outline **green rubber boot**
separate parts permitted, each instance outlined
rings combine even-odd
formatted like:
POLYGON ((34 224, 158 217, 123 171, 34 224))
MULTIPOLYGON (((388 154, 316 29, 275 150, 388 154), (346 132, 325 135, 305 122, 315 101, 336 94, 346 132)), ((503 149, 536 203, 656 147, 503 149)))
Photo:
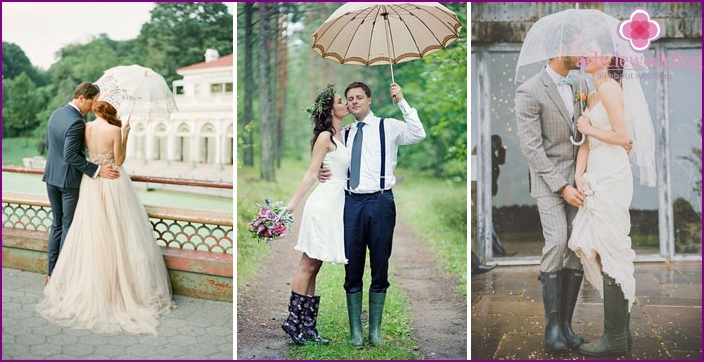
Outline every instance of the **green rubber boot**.
POLYGON ((621 287, 616 283, 614 279, 606 274, 602 273, 604 280, 604 332, 602 338, 593 342, 580 345, 579 352, 588 356, 603 356, 613 354, 626 353, 628 350, 628 344, 626 331, 629 320, 628 300, 625 299, 621 287))
POLYGON ((382 317, 385 303, 386 293, 380 293, 370 292, 369 299, 369 336, 371 344, 375 346, 383 346, 384 342, 381 336, 381 329, 382 317))
POLYGON ((364 346, 361 317, 362 309, 363 292, 353 293, 354 294, 347 293, 347 304, 350 332, 350 343, 355 346, 360 347, 364 346))

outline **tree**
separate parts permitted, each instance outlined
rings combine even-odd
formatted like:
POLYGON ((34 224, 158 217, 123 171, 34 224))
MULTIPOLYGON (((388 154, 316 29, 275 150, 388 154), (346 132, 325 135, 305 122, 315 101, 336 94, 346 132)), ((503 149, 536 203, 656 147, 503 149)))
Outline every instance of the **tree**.
POLYGON ((2 44, 2 80, 13 79, 24 72, 32 81, 36 85, 42 86, 43 81, 40 72, 34 67, 22 49, 16 44, 3 41, 2 44))
POLYGON ((243 147, 242 148, 244 165, 249 166, 254 166, 253 147, 253 133, 252 129, 253 123, 253 96, 256 88, 254 83, 253 54, 253 22, 254 4, 249 2, 244 4, 245 21, 244 22, 245 31, 243 53, 244 51, 244 114, 242 118, 243 147))
POLYGON ((180 78, 175 71, 179 68, 204 61, 204 53, 208 48, 216 49, 222 55, 231 54, 233 45, 233 16, 227 12, 227 6, 222 3, 198 2, 191 3, 185 2, 170 2, 168 3, 155 3, 155 7, 151 11, 151 18, 149 22, 144 24, 137 39, 136 44, 139 51, 143 56, 143 65, 151 68, 163 75, 169 84, 174 80, 180 78))
POLYGON ((263 2, 259 4, 259 64, 259 128, 261 160, 260 165, 260 176, 262 180, 275 181, 275 167, 276 147, 277 125, 274 115, 275 107, 273 87, 273 82, 271 78, 271 68, 272 44, 275 40, 271 28, 273 8, 272 4, 263 2))
POLYGON ((3 104, 2 113, 2 124, 3 136, 7 137, 28 136, 30 131, 34 129, 38 124, 36 114, 36 99, 35 94, 36 88, 34 84, 27 74, 22 71, 14 80, 3 80, 3 83, 9 82, 8 87, 9 92, 7 104, 3 104))

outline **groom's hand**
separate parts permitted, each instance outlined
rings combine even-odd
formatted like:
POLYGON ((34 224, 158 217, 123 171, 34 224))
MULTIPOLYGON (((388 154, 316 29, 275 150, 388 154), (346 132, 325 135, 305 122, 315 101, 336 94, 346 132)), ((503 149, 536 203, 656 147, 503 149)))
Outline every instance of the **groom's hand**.
POLYGON ((111 167, 111 165, 104 165, 100 167, 99 176, 104 178, 113 179, 119 177, 119 171, 116 170, 111 167))
POLYGON ((390 92, 391 96, 395 103, 397 103, 404 99, 401 87, 396 83, 391 83, 390 88, 390 92))
POLYGON ((318 175, 318 179, 320 183, 323 183, 330 179, 332 173, 330 169, 328 168, 321 167, 319 170, 318 175))
POLYGON ((586 196, 578 190, 570 185, 566 185, 563 189, 561 194, 564 200, 569 204, 576 207, 582 206, 586 196))

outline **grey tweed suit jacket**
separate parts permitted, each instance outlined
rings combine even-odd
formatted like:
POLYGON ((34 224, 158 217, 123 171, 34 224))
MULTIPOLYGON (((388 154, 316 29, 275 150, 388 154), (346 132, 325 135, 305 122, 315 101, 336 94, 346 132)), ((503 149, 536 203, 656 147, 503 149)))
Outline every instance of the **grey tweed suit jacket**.
MULTIPOLYGON (((572 120, 554 83, 544 68, 540 73, 518 87, 516 93, 515 104, 517 127, 522 152, 527 159, 529 166, 529 183, 531 197, 536 198, 556 193, 563 185, 574 183, 575 160, 578 147, 573 145, 570 141, 570 135, 575 137, 572 120)), ((580 102, 574 101, 574 116, 575 122, 581 114, 581 107, 580 102)), ((587 91, 586 82, 582 81, 582 90, 586 95, 587 91)), ((579 91, 579 85, 572 85, 574 95, 579 91)))

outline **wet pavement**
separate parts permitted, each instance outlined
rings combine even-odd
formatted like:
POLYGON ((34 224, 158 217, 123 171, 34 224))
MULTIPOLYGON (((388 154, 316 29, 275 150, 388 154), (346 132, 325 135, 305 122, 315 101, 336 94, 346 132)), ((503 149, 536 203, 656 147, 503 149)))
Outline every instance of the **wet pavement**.
POLYGON ((135 335, 122 333, 108 335, 64 327, 51 323, 39 315, 34 308, 42 296, 45 275, 6 268, 2 268, 2 359, 41 360, 49 359, 76 360, 150 360, 154 359, 171 360, 233 360, 233 304, 229 302, 221 302, 174 295, 176 308, 160 317, 160 324, 157 329, 159 336, 135 335))
MULTIPOLYGON (((636 289, 636 302, 631 311, 631 330, 633 334, 633 345, 628 353, 601 358, 606 360, 619 359, 702 360, 702 276, 701 261, 679 261, 666 263, 635 263, 636 289)), ((502 359, 539 360, 550 359, 596 359, 592 357, 586 358, 575 351, 553 354, 544 351, 544 330, 545 324, 538 265, 530 266, 500 266, 485 274, 471 277, 471 358, 475 360, 502 359)), ((600 338, 603 331, 603 304, 598 292, 585 280, 581 289, 573 319, 573 330, 588 341, 600 338)))

